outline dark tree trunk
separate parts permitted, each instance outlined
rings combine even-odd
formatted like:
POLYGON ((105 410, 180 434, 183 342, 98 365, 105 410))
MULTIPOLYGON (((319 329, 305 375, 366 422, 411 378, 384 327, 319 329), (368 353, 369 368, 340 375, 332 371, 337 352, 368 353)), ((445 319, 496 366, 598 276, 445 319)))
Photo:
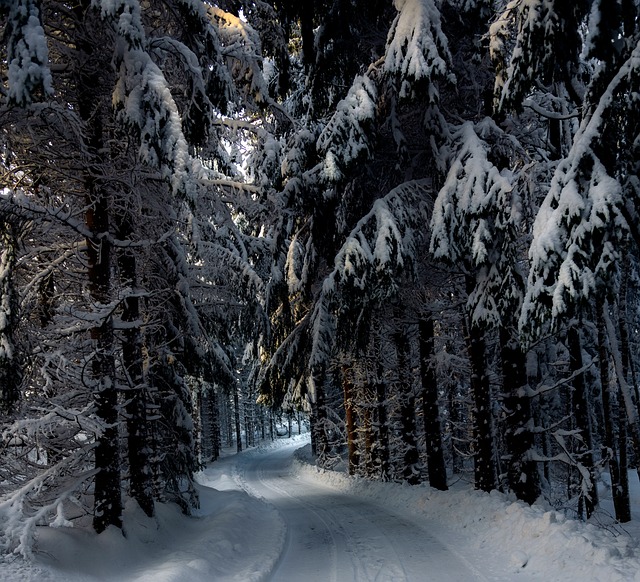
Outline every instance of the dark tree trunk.
POLYGON ((475 487, 480 490, 488 492, 496 488, 494 457, 493 429, 489 379, 485 369, 485 344, 482 332, 473 324, 470 329, 469 340, 469 348, 472 372, 471 379, 471 385, 474 403, 473 409, 474 431, 474 465, 475 487))
POLYGON ((358 446, 357 441, 355 412, 354 409, 354 386, 352 380, 348 377, 349 372, 345 365, 342 370, 346 430, 348 457, 348 470, 350 475, 354 475, 357 471, 359 464, 358 446))
POLYGON ((316 462, 319 467, 323 467, 327 466, 330 449, 327 431, 327 414, 325 398, 325 389, 324 385, 325 379, 325 370, 313 370, 313 381, 315 392, 315 402, 312 403, 312 416, 314 420, 312 427, 315 448, 316 462))
MULTIPOLYGON (((100 52, 95 51, 94 39, 78 38, 77 48, 80 60, 83 64, 77 79, 78 97, 78 113, 86 125, 86 144, 87 158, 85 164, 86 211, 85 218, 87 228, 91 234, 87 239, 87 261, 88 289, 93 305, 103 309, 111 302, 111 245, 108 238, 110 198, 105 185, 101 181, 100 168, 109 161, 104 159, 107 145, 104 135, 103 121, 111 104, 104 99, 110 93, 104 86, 104 70, 110 68, 104 47, 100 47, 100 52)), ((113 321, 111 314, 104 314, 100 322, 91 329, 90 336, 94 350, 91 367, 96 416, 104 425, 104 431, 96 438, 95 459, 96 474, 94 486, 94 529, 99 533, 112 525, 122 527, 121 470, 118 422, 118 403, 115 373, 113 321)), ((85 10, 90 13, 89 1, 75 6, 79 21, 85 20, 85 10)), ((103 24, 97 21, 99 14, 88 16, 90 30, 100 30, 103 24)))
POLYGON ((376 410, 377 440, 375 450, 375 457, 377 461, 379 472, 379 479, 385 482, 389 480, 390 476, 390 461, 388 428, 387 413, 387 400, 386 389, 383 377, 382 366, 379 362, 375 387, 376 401, 376 410))
POLYGON ((315 5, 315 0, 307 0, 304 2, 300 3, 300 23, 303 52, 303 61, 306 68, 312 67, 315 63, 315 40, 314 33, 315 5))
POLYGON ((15 325, 17 321, 18 302, 13 285, 12 277, 16 259, 16 252, 17 243, 14 226, 10 222, 0 219, 0 410, 7 412, 12 410, 20 395, 21 370, 16 356, 13 338, 15 325))
POLYGON ((509 457, 507 475, 510 488, 519 499, 531 505, 540 495, 540 481, 536 463, 527 457, 533 448, 534 438, 529 428, 532 419, 530 397, 525 393, 526 381, 526 365, 525 356, 518 341, 502 326, 500 332, 503 389, 504 395, 504 407, 506 412, 505 427, 505 437, 507 450, 509 457))
POLYGON ((229 394, 225 392, 223 400, 223 405, 224 431, 226 443, 227 448, 233 446, 233 422, 231 416, 231 408, 229 398, 229 394))
MULTIPOLYGON (((408 483, 412 485, 421 483, 420 458, 417 444, 415 412, 416 400, 412 379, 410 360, 410 348, 407 336, 403 329, 399 329, 394 335, 398 359, 398 367, 397 371, 399 392, 401 424, 401 437, 404 449, 402 471, 403 479, 408 483)), ((402 315, 396 317, 396 325, 401 326, 402 315)))
POLYGON ((575 376, 572 385, 572 412, 575 420, 576 426, 582 435, 582 443, 578 449, 581 464, 589 471, 589 482, 585 483, 585 491, 580 495, 584 505, 585 514, 587 519, 591 516, 598 503, 593 456, 593 443, 590 414, 588 403, 587 387, 582 369, 583 363, 580 335, 575 325, 568 328, 567 337, 568 347, 570 358, 570 370, 575 376))
POLYGON ((40 284, 38 289, 39 303, 40 325, 44 328, 50 323, 53 317, 54 313, 55 287, 55 282, 54 273, 50 271, 43 279, 40 284))
MULTIPOLYGON (((629 332, 626 319, 627 315, 627 292, 629 272, 628 265, 624 265, 622 272, 622 282, 619 295, 620 299, 618 311, 619 315, 618 324, 620 336, 620 347, 611 345, 614 353, 614 361, 618 360, 620 369, 616 369, 618 380, 621 414, 626 415, 627 423, 625 433, 628 437, 630 436, 635 458, 635 469, 640 479, 640 431, 638 407, 640 400, 638 396, 638 385, 632 358, 630 357, 629 332), (631 387, 628 382, 629 377, 631 381, 631 387)), ((624 474, 624 478, 628 478, 626 472, 627 462, 621 464, 624 474)), ((613 343, 615 338, 610 337, 610 343, 613 343)), ((615 331, 611 329, 611 335, 615 331)))
POLYGON ((269 437, 272 442, 274 439, 274 424, 273 411, 270 407, 268 414, 269 428, 269 437))
POLYGON ((312 402, 309 416, 310 428, 310 432, 311 452, 313 456, 317 458, 318 451, 317 432, 317 408, 316 403, 312 402))
POLYGON ((234 417, 234 421, 236 442, 236 449, 239 454, 243 449, 241 435, 241 420, 239 400, 239 396, 240 386, 238 385, 233 388, 234 417))
MULTIPOLYGON (((118 405, 113 348, 114 339, 111 316, 105 316, 101 324, 92 328, 90 334, 94 350, 91 366, 91 371, 94 384, 94 398, 96 405, 96 416, 105 426, 103 433, 98 436, 95 451, 95 466, 98 471, 95 478, 94 497, 94 529, 99 533, 111 525, 122 527, 121 473, 118 422, 118 405)), ((104 306, 110 301, 110 243, 101 236, 108 231, 108 201, 106 195, 94 192, 90 193, 86 221, 87 226, 94 236, 87 241, 89 291, 95 306, 104 306)))
POLYGON ((421 482, 420 459, 419 453, 417 445, 416 432, 415 407, 416 399, 414 395, 410 393, 402 397, 401 412, 401 436, 405 449, 403 459, 403 477, 406 482, 411 485, 416 485, 421 482))
POLYGON ((365 405, 363 412, 363 422, 364 444, 364 475, 371 478, 374 469, 373 444, 372 410, 369 405, 365 405))
POLYGON ((461 419, 459 398, 455 386, 449 386, 447 394, 447 400, 448 414, 450 426, 450 445, 449 450, 451 458, 451 466, 453 475, 457 475, 461 473, 463 469, 463 465, 462 458, 457 449, 455 442, 461 440, 462 436, 460 428, 461 419))
POLYGON ((256 411, 255 398, 250 389, 244 402, 245 437, 246 448, 255 446, 256 415, 256 411))
MULTIPOLYGON (((139 326, 140 314, 139 298, 135 295, 137 288, 137 279, 136 258, 132 249, 122 249, 118 255, 118 263, 122 284, 129 294, 123 301, 122 321, 132 324, 123 331, 122 354, 128 385, 126 392, 127 445, 128 449, 130 489, 131 496, 137 501, 147 516, 151 517, 154 513, 152 472, 150 466, 151 443, 148 429, 146 388, 143 370, 143 343, 141 331, 139 326)), ((130 215, 120 219, 118 226, 118 239, 127 241, 133 233, 130 215)))
MULTIPOLYGON (((471 321, 465 331, 471 369, 470 383, 473 402, 472 414, 473 418, 473 432, 474 472, 475 488, 487 492, 494 490, 496 486, 495 463, 491 401, 489 378, 486 372, 485 344, 484 335, 481 329, 471 321)), ((463 317, 463 322, 467 321, 463 317)))
POLYGON ((433 320, 430 316, 419 321, 420 353, 420 366, 421 372, 423 417, 427 455, 427 464, 430 486, 443 491, 448 490, 446 468, 442 444, 442 435, 438 402, 438 385, 435 370, 431 363, 431 359, 434 354, 434 325, 433 320))
POLYGON ((618 409, 618 421, 619 449, 620 483, 623 491, 629 491, 629 476, 628 471, 629 463, 627 450, 629 445, 628 438, 627 417, 621 397, 620 391, 618 391, 619 404, 618 409))
MULTIPOLYGON (((621 469, 618 459, 618 453, 614 429, 613 411, 611 394, 612 390, 610 379, 609 355, 606 344, 606 332, 604 328, 604 320, 599 312, 598 323, 598 345, 600 364, 600 373, 602 392, 602 403, 604 423, 604 443, 605 449, 602 454, 603 459, 607 459, 610 473, 612 494, 616 519, 621 523, 625 523, 631 520, 628 480, 625 488, 621 478, 621 469)), ((626 467, 622 467, 625 472, 626 467)))
POLYGON ((217 402, 218 397, 215 388, 211 387, 207 395, 208 397, 209 412, 211 420, 210 428, 211 432, 211 460, 216 460, 219 458, 221 450, 221 436, 219 412, 217 402))

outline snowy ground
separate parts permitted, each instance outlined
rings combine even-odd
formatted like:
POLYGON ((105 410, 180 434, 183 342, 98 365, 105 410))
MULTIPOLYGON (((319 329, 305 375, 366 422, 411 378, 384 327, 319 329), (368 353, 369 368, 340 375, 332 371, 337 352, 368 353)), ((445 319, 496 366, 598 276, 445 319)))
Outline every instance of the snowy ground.
MULTIPOLYGON (((341 472, 319 472, 310 463, 308 445, 299 437, 236 455, 229 454, 199 474, 202 506, 194 518, 183 517, 175 507, 160 507, 156 519, 148 519, 131 504, 125 513, 126 539, 115 529, 99 536, 78 528, 40 528, 35 564, 10 556, 0 559, 0 579, 4 582, 96 582, 178 582, 267 580, 281 582, 397 580, 472 581, 640 581, 640 488, 636 475, 630 475, 634 488, 634 521, 623 528, 577 522, 547 508, 514 503, 504 495, 479 493, 459 484, 446 494, 423 486, 414 487, 349 479, 341 472)), ((597 520, 605 525, 607 503, 597 520)))

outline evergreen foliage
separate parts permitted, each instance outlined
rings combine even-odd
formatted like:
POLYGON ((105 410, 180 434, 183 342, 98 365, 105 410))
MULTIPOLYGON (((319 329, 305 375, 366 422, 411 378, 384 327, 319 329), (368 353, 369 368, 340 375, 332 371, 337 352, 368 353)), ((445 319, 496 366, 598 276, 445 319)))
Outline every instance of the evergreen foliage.
POLYGON ((35 526, 90 516, 97 531, 121 524, 121 503, 129 495, 151 516, 157 502, 176 502, 187 513, 198 504, 193 476, 200 464, 216 458, 222 445, 248 446, 274 432, 274 419, 308 413, 318 465, 329 467, 345 456, 352 475, 446 488, 451 477, 469 473, 478 490, 507 489, 529 504, 540 498, 587 518, 597 507, 596 482, 606 465, 617 486, 617 519, 629 520, 627 467, 640 468, 637 317, 638 312, 640 7, 637 0, 600 1, 520 0, 493 3, 465 0, 227 2, 110 0, 76 2, 9 0, 2 3, 0 134, 0 411, 3 421, 0 472, 0 543, 5 550, 28 555, 35 526))

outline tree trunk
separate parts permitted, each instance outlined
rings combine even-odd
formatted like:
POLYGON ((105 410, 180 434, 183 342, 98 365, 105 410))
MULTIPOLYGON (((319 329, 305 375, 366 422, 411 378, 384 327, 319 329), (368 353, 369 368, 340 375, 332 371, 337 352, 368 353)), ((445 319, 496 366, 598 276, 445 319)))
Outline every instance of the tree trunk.
MULTIPOLYGON (((111 315, 103 316, 101 323, 91 329, 90 335, 94 349, 91 366, 93 381, 93 393, 96 406, 96 416, 104 425, 103 433, 97 437, 97 445, 95 449, 95 466, 98 471, 95 478, 94 497, 94 528, 98 534, 111 525, 122 527, 121 473, 119 443, 117 390, 115 380, 115 367, 113 349, 113 331, 111 315)), ((104 308, 110 301, 110 243, 100 235, 108 232, 108 203, 106 195, 94 193, 89 199, 88 209, 86 213, 86 223, 93 236, 87 240, 89 292, 95 306, 104 308)))
POLYGON ((433 320, 431 316, 419 321, 420 353, 420 361, 422 392, 422 405, 427 457, 427 464, 430 486, 443 491, 448 490, 446 468, 442 444, 442 435, 438 402, 438 385, 435 370, 431 363, 431 359, 434 354, 434 325, 433 320))
POLYGON ((343 365, 342 372, 346 430, 348 457, 348 471, 350 475, 354 475, 357 471, 359 464, 358 446, 357 441, 356 427, 354 405, 354 388, 352 380, 349 377, 349 372, 346 366, 343 365))
POLYGON ((534 438, 528 427, 532 419, 530 398, 525 394, 526 378, 526 365, 525 356, 518 341, 505 328, 501 326, 500 333, 503 391, 505 395, 504 406, 506 411, 505 428, 505 438, 509 458, 507 474, 510 489, 514 492, 517 498, 531 505, 540 495, 540 481, 536 463, 527 458, 534 445, 534 438))
POLYGON ((303 52, 303 63, 307 69, 311 67, 315 64, 315 51, 314 47, 315 43, 313 30, 314 26, 315 11, 314 6, 315 0, 308 0, 300 4, 300 21, 303 52))
MULTIPOLYGON (((638 410, 639 399, 638 394, 638 387, 632 359, 630 355, 629 336, 626 319, 627 315, 627 290, 629 271, 628 265, 624 265, 622 275, 622 282, 619 295, 620 299, 618 312, 619 314, 618 325, 620 336, 620 346, 616 340, 614 325, 605 312, 605 323, 607 330, 618 382, 620 401, 620 407, 627 419, 626 435, 630 435, 634 451, 636 471, 640 479, 640 430, 638 410), (631 380, 631 386, 628 381, 629 376, 631 380)), ((624 477, 629 478, 626 474, 627 462, 621 467, 625 473, 624 477)))
POLYGON ((211 456, 211 460, 214 461, 218 459, 221 451, 221 442, 220 413, 217 404, 218 396, 214 387, 213 386, 209 388, 208 397, 208 401, 211 419, 211 449, 212 447, 211 456))
POLYGON ((229 397, 230 399, 230 395, 226 390, 222 402, 223 424, 225 438, 227 447, 231 447, 233 444, 233 433, 234 435, 233 427, 232 412, 229 397))
POLYGON ((627 417, 622 400, 621 392, 618 389, 618 397, 619 401, 618 408, 618 421, 620 473, 620 483, 623 491, 629 491, 629 480, 628 467, 629 465, 627 449, 628 451, 628 432, 627 417))
MULTIPOLYGON (((123 330, 122 351, 123 362, 129 387, 126 391, 126 419, 128 437, 127 441, 129 466, 130 494, 139 504, 147 516, 151 517, 154 513, 152 474, 149 457, 151 449, 150 437, 148 429, 146 387, 143 370, 143 342, 140 327, 140 310, 139 299, 136 295, 137 283, 136 259, 133 250, 129 248, 119 251, 118 262, 122 284, 129 294, 123 301, 122 321, 132 324, 123 330)), ((117 233, 120 240, 128 240, 134 232, 130 215, 119 220, 117 233)))
POLYGON ((16 250, 17 242, 13 225, 8 221, 0 219, 0 411, 8 412, 12 410, 20 395, 19 389, 21 378, 21 372, 18 364, 13 342, 14 327, 17 320, 18 303, 12 280, 13 271, 16 259, 16 250))
MULTIPOLYGON (((618 459, 618 452, 615 439, 612 402, 611 404, 611 396, 612 389, 610 379, 609 355, 606 345, 606 332, 602 315, 598 313, 598 345, 600 365, 600 373, 602 392, 602 403, 604 423, 604 442, 605 450, 602 455, 603 459, 608 459, 612 494, 616 519, 621 523, 625 523, 631 520, 629 492, 627 480, 625 489, 621 476, 621 469, 618 459)), ((606 304, 601 309, 608 308, 606 304)), ((626 472, 626 467, 621 468, 626 472)))
MULTIPOLYGON (((87 264, 88 290, 93 305, 98 309, 106 310, 112 299, 111 278, 111 245, 108 238, 110 198, 104 183, 100 182, 100 168, 109 161, 104 159, 107 146, 103 133, 103 120, 111 104, 104 99, 110 92, 104 87, 103 68, 109 68, 105 52, 95 52, 94 39, 79 38, 77 46, 79 61, 84 64, 77 77, 78 100, 78 113, 86 125, 86 172, 83 178, 86 191, 86 227, 91 234, 87 239, 87 264)), ((121 471, 118 422, 118 404, 113 347, 114 341, 112 314, 106 312, 89 332, 94 350, 91 363, 92 386, 97 418, 104 426, 103 432, 96 437, 95 458, 96 475, 94 486, 94 529, 99 533, 112 525, 122 527, 121 471)), ((89 1, 76 5, 79 20, 84 20, 84 10, 90 11, 89 1)), ((88 18, 93 20, 91 29, 99 30, 103 25, 97 14, 88 18)))
POLYGON ((239 454, 243 449, 241 435, 241 417, 240 413, 239 396, 240 386, 239 384, 233 388, 234 417, 234 421, 236 442, 236 449, 239 454))
POLYGON ((570 358, 570 370, 575 376, 572 385, 572 412, 575 419, 576 426, 582 435, 582 444, 578 449, 581 463, 587 470, 589 474, 589 481, 584 483, 581 494, 581 498, 584 503, 585 514, 587 519, 591 516, 598 503, 593 456, 593 443, 590 414, 588 404, 587 388, 582 370, 583 364, 581 342, 579 333, 575 325, 568 328, 567 337, 568 347, 570 358))
POLYGON ((274 424, 273 411, 271 408, 269 411, 269 428, 270 440, 274 442, 274 424))
MULTIPOLYGON (((417 443, 416 433, 415 406, 416 398, 411 375, 410 348, 406 334, 403 329, 398 329, 394 335, 398 359, 397 380, 399 392, 401 423, 400 429, 402 442, 404 447, 402 472, 403 478, 407 483, 413 485, 421 483, 420 464, 420 458, 417 443), (410 379, 405 380, 406 376, 410 379)), ((401 325, 401 316, 396 315, 396 325, 401 325)))
MULTIPOLYGON (((471 368, 471 376, 470 381, 473 404, 472 414, 473 418, 473 430, 474 472, 475 488, 487 492, 494 490, 496 486, 495 463, 492 416, 489 378, 486 372, 485 351, 485 344, 483 332, 479 327, 471 322, 468 326, 464 323, 468 328, 465 332, 471 368)), ((466 322, 464 316, 462 321, 466 322)))
POLYGON ((325 373, 324 369, 317 369, 313 371, 313 380, 315 395, 315 402, 312 403, 312 410, 314 414, 313 435, 315 442, 315 446, 316 462, 319 467, 326 467, 330 451, 327 430, 327 414, 324 389, 325 373))
POLYGON ((376 402, 376 421, 377 429, 376 456, 379 472, 379 479, 384 482, 388 481, 390 477, 390 462, 389 443, 387 413, 387 402, 386 389, 383 376, 382 366, 379 362, 377 377, 375 386, 376 402))
POLYGON ((448 414, 450 426, 450 446, 449 450, 451 458, 452 475, 457 475, 461 473, 463 469, 463 462, 462 457, 459 453, 456 446, 456 441, 460 441, 462 437, 460 427, 461 420, 460 416, 460 406, 455 385, 448 386, 447 399, 448 414))
POLYGON ((40 323, 43 328, 47 327, 53 318, 54 313, 55 293, 55 280, 53 271, 50 271, 43 279, 38 286, 39 308, 39 315, 40 323))
POLYGON ((373 438, 372 415, 371 407, 367 404, 363 410, 363 421, 364 443, 364 466, 363 470, 365 476, 370 477, 373 475, 374 466, 373 449, 373 438))

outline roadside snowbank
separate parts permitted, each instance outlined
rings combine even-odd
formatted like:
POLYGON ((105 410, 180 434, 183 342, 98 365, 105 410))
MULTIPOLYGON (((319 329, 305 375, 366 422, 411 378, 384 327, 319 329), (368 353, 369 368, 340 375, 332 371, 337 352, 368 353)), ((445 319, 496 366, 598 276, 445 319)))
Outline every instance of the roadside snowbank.
POLYGON ((605 524, 612 521, 603 511, 592 519, 600 519, 603 524, 598 526, 566 518, 562 513, 535 505, 531 507, 498 492, 486 493, 473 490, 469 485, 459 484, 447 492, 438 491, 424 485, 416 486, 372 482, 362 479, 350 478, 343 473, 334 471, 321 471, 315 468, 308 444, 296 452, 296 470, 305 477, 319 481, 348 494, 369 499, 402 513, 408 517, 427 520, 430 526, 438 528, 438 535, 451 544, 469 544, 469 548, 482 562, 497 560, 508 563, 515 574, 526 572, 527 577, 547 581, 592 581, 615 582, 629 581, 640 582, 640 531, 638 505, 640 494, 637 476, 630 473, 630 481, 636 485, 633 491, 634 521, 622 527, 605 524))
MULTIPOLYGON (((0 580, 5 582, 157 582, 249 581, 267 579, 282 551, 286 533, 282 518, 272 506, 251 497, 241 490, 241 482, 236 467, 239 457, 229 453, 199 474, 201 507, 193 517, 185 517, 174 505, 158 505, 156 518, 149 519, 132 503, 128 503, 124 517, 126 538, 114 528, 99 536, 82 527, 39 528, 35 562, 27 562, 14 556, 0 556, 0 580)), ((583 524, 547 507, 525 505, 497 492, 486 494, 459 483, 446 493, 423 486, 410 486, 353 479, 338 471, 319 471, 313 464, 305 435, 290 439, 282 439, 241 454, 244 460, 278 446, 298 447, 291 469, 296 476, 382 505, 434 532, 453 553, 463 553, 466 559, 488 571, 496 564, 513 572, 513 580, 640 582, 640 488, 636 475, 629 474, 633 489, 633 522, 622 527, 613 525, 604 510, 595 517, 603 525, 583 524)))
POLYGON ((156 517, 148 519, 134 502, 128 502, 124 515, 124 537, 117 528, 111 528, 99 536, 89 530, 78 527, 39 528, 35 553, 37 562, 31 563, 14 556, 0 557, 0 579, 4 582, 172 582, 251 581, 261 580, 271 570, 281 551, 284 535, 282 519, 273 508, 231 487, 224 487, 224 483, 233 483, 229 475, 218 471, 217 480, 225 490, 217 490, 200 485, 200 507, 193 517, 184 516, 175 504, 158 505, 156 517))

